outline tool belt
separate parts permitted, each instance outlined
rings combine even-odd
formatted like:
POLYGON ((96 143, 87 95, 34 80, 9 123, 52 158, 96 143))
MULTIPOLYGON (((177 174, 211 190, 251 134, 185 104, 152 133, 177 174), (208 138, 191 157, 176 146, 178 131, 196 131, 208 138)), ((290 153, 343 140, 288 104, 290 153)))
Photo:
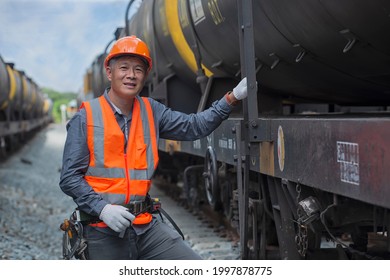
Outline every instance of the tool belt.
MULTIPOLYGON (((142 217, 143 213, 146 217, 145 213, 151 214, 156 213, 159 208, 160 210, 161 204, 158 198, 151 198, 148 196, 145 201, 139 202, 133 202, 128 204, 122 205, 128 209, 130 213, 132 213, 136 218, 142 217)), ((76 208, 75 213, 77 221, 81 222, 84 225, 95 225, 99 226, 99 224, 104 222, 98 218, 100 217, 90 215, 85 212, 80 210, 76 208)), ((137 225, 136 221, 132 222, 137 225)), ((149 221, 145 222, 146 223, 150 222, 151 218, 149 221)), ((137 223, 142 225, 142 222, 137 223)))
MULTIPOLYGON (((88 259, 87 252, 87 243, 83 236, 83 226, 96 224, 102 222, 98 217, 90 215, 76 208, 68 219, 65 219, 63 223, 60 225, 60 229, 64 231, 63 238, 63 258, 68 260, 74 257, 77 259, 88 259)), ((167 218, 172 225, 182 237, 184 241, 184 235, 173 220, 161 207, 161 203, 158 198, 150 198, 149 195, 144 202, 131 203, 123 206, 129 209, 130 212, 137 217, 146 213, 150 214, 158 213, 163 221, 162 213, 167 218)))

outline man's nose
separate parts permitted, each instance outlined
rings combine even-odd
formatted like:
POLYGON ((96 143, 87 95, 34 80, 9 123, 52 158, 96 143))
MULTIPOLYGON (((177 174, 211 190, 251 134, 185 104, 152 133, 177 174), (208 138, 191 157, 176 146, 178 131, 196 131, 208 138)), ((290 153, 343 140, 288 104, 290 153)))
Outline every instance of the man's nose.
POLYGON ((134 70, 130 68, 127 72, 126 74, 126 78, 127 77, 131 79, 135 79, 136 75, 135 76, 135 71, 134 70))

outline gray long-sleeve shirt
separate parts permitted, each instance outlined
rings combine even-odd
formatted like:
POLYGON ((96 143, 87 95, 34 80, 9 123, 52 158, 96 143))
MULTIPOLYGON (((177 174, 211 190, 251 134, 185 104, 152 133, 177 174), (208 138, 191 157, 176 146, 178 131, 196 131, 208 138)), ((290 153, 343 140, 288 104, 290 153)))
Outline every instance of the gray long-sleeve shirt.
MULTIPOLYGON (((90 155, 87 143, 86 114, 85 109, 81 109, 67 124, 67 137, 64 149, 62 171, 59 185, 63 192, 73 198, 79 209, 94 216, 98 216, 107 203, 99 194, 95 192, 89 184, 85 181, 84 176, 88 168, 90 155)), ((186 141, 190 141, 205 137, 217 128, 223 120, 227 119, 233 107, 229 105, 225 97, 219 100, 214 102, 211 107, 204 111, 196 114, 186 114, 172 110, 164 105, 154 100, 149 98, 153 113, 155 123, 157 142, 159 138, 186 141)), ((129 130, 131 123, 131 114, 127 116, 122 115, 119 109, 110 102, 107 89, 104 95, 111 105, 118 123, 124 133, 129 130)))

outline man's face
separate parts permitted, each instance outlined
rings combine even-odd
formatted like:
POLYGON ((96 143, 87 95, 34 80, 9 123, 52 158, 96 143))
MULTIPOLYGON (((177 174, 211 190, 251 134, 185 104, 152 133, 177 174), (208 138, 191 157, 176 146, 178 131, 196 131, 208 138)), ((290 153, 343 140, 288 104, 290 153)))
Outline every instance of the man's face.
POLYGON ((122 56, 114 60, 106 69, 106 73, 108 78, 111 83, 111 90, 120 98, 135 97, 142 89, 147 76, 146 70, 147 68, 145 64, 142 59, 134 56, 122 56))

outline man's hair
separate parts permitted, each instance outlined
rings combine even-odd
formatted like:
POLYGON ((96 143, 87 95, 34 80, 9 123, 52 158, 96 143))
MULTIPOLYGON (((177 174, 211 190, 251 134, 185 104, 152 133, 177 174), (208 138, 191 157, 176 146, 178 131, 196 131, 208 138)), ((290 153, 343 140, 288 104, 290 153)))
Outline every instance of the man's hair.
POLYGON ((117 61, 118 57, 110 59, 108 66, 111 67, 115 66, 114 65, 117 61))

